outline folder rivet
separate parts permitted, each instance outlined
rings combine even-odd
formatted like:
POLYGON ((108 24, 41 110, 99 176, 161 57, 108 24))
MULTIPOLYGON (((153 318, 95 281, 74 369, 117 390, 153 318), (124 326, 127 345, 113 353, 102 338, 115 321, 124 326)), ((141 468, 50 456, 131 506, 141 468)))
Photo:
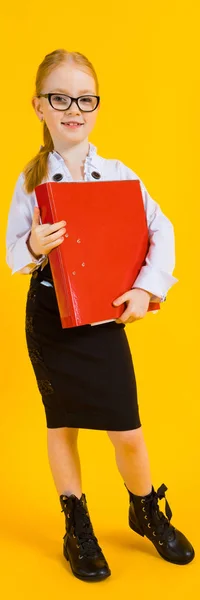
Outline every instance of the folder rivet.
POLYGON ((85 266, 85 263, 83 261, 82 266, 85 266))
POLYGON ((76 271, 73 271, 72 274, 75 275, 76 273, 76 271))
POLYGON ((80 243, 82 241, 79 239, 77 239, 77 243, 80 243))

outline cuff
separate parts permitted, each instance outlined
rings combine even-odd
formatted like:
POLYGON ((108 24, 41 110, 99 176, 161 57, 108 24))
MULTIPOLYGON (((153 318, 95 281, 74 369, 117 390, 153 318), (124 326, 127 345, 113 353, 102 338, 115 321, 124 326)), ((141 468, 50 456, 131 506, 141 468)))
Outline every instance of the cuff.
POLYGON ((166 295, 168 291, 174 284, 178 282, 178 279, 173 276, 165 271, 157 270, 153 268, 148 265, 144 265, 141 269, 131 289, 136 288, 141 288, 153 293, 150 301, 158 302, 162 302, 166 300, 166 295))
POLYGON ((30 234, 30 230, 23 235, 23 236, 18 239, 13 250, 13 254, 12 255, 13 259, 13 263, 12 274, 16 272, 20 271, 24 268, 24 273, 30 273, 30 269, 33 268, 33 270, 43 262, 47 255, 43 255, 38 259, 34 258, 30 251, 28 249, 26 241, 30 234), (25 268, 27 266, 27 271, 25 268))

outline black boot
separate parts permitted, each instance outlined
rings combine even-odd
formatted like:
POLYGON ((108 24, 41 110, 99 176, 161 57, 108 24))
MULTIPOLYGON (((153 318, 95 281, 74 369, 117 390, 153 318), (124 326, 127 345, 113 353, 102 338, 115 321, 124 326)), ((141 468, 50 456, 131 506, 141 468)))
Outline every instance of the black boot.
POLYGON ((100 581, 111 575, 111 571, 99 545, 92 526, 87 506, 86 497, 84 493, 79 500, 74 494, 67 496, 62 494, 60 497, 60 502, 65 516, 66 532, 64 536, 63 552, 66 559, 69 560, 73 574, 80 579, 87 581, 100 581))
POLYGON ((137 533, 150 539, 161 556, 168 561, 177 564, 186 564, 192 561, 195 555, 194 549, 185 536, 170 523, 172 513, 165 496, 165 492, 168 488, 163 483, 155 493, 153 485, 151 493, 145 496, 138 496, 129 491, 125 483, 124 484, 129 494, 130 505, 129 508, 129 526, 137 533), (159 509, 158 500, 165 497, 165 511, 167 518, 159 509))

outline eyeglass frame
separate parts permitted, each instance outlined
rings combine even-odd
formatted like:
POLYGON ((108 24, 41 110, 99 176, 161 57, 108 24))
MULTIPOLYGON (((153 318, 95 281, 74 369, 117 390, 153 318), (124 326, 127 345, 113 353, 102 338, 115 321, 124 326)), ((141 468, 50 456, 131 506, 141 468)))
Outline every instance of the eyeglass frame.
POLYGON ((48 100, 50 104, 54 110, 63 111, 68 110, 71 106, 73 101, 75 101, 77 105, 77 106, 81 112, 93 112, 98 107, 100 100, 100 96, 98 96, 91 94, 82 95, 76 98, 68 96, 69 95, 53 92, 55 93, 51 93, 41 94, 35 97, 38 97, 36 98, 43 97, 48 98, 48 100), (51 100, 51 96, 53 96, 54 95, 60 95, 65 96, 68 98, 70 98, 71 102, 67 109, 63 109, 56 108, 52 105, 51 100), (91 110, 84 110, 79 108, 78 101, 81 98, 87 97, 91 97, 91 96, 96 98, 97 100, 97 104, 95 108, 91 110))

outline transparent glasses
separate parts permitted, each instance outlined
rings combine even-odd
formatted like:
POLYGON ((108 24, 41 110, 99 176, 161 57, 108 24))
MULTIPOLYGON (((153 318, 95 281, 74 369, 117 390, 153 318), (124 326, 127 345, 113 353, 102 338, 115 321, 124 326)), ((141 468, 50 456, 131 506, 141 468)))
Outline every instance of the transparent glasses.
POLYGON ((45 94, 41 94, 36 97, 43 97, 47 98, 51 106, 56 110, 64 111, 70 107, 73 101, 75 101, 79 109, 83 112, 90 112, 94 111, 97 107, 100 101, 100 96, 92 95, 86 95, 75 98, 69 96, 64 94, 52 93, 45 94))

